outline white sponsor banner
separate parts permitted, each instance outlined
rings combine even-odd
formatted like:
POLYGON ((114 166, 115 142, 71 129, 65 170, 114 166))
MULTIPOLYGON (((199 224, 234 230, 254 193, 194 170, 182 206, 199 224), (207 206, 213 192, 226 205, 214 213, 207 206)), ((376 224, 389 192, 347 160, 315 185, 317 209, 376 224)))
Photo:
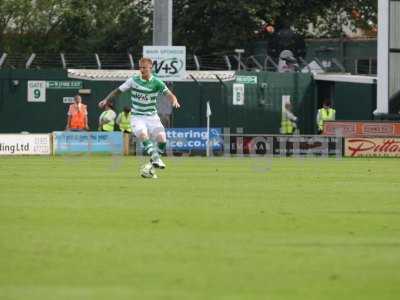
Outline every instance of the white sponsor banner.
POLYGON ((244 84, 239 83, 235 83, 234 85, 233 83, 233 105, 244 105, 244 99, 245 95, 244 90, 245 92, 244 84))
POLYGON ((50 155, 51 153, 50 134, 0 134, 0 155, 50 155))
POLYGON ((161 79, 165 81, 178 81, 182 80, 186 78, 186 47, 182 46, 143 46, 143 57, 149 58, 153 60, 153 70, 155 75, 161 79))
POLYGON ((28 81, 27 101, 30 102, 46 102, 46 81, 28 81))

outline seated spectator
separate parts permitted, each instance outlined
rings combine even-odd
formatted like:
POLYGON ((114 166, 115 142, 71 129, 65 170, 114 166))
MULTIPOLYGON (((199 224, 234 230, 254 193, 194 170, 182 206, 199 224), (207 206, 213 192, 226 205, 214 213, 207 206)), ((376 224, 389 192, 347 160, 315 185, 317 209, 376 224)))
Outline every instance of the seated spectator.
POLYGON ((80 95, 76 95, 74 98, 74 103, 73 103, 69 106, 67 123, 66 130, 77 131, 89 130, 87 114, 87 106, 82 103, 82 99, 80 95))

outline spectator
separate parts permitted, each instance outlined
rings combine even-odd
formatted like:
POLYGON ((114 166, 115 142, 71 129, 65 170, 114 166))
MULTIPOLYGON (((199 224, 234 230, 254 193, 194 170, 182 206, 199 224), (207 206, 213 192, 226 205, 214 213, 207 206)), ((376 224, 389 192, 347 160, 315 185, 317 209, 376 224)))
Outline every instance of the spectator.
POLYGON ((66 130, 78 131, 89 130, 87 114, 87 106, 82 103, 82 99, 80 95, 76 95, 74 98, 74 103, 72 103, 69 107, 67 115, 68 115, 66 130))
POLYGON ((103 107, 104 111, 101 114, 99 118, 99 131, 103 131, 110 132, 114 131, 114 129, 116 114, 113 109, 113 103, 110 101, 106 101, 103 107))
POLYGON ((296 72, 299 68, 297 61, 292 52, 293 51, 288 50, 285 50, 280 53, 278 67, 278 71, 281 73, 291 73, 296 72))
POLYGON ((331 102, 328 98, 323 102, 323 106, 322 108, 318 110, 316 121, 318 128, 318 132, 320 135, 323 131, 324 127, 324 122, 327 121, 333 121, 335 120, 336 112, 331 106, 331 102))
POLYGON ((116 120, 116 122, 122 132, 130 134, 132 133, 131 120, 131 109, 129 106, 125 106, 123 110, 118 116, 116 120))

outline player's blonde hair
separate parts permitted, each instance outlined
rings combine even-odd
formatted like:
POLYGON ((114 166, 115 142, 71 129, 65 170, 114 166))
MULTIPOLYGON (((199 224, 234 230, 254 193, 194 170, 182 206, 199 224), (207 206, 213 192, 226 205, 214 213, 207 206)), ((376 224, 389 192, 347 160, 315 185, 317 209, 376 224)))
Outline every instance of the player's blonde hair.
POLYGON ((139 64, 147 63, 151 65, 153 65, 153 61, 149 58, 145 57, 143 57, 139 60, 139 64))

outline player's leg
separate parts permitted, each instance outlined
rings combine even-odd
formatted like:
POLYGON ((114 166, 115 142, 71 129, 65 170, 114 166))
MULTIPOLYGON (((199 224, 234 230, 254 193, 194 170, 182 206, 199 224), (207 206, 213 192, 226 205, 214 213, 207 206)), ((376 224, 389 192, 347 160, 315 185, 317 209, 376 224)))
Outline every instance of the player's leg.
POLYGON ((148 128, 152 139, 156 141, 157 143, 157 152, 152 155, 152 162, 155 167, 160 168, 162 169, 166 167, 164 162, 162 161, 161 156, 162 155, 166 153, 166 135, 165 130, 158 116, 154 116, 148 119, 148 128))
POLYGON ((154 152, 157 152, 150 138, 148 130, 146 123, 146 117, 138 116, 134 116, 131 122, 134 135, 139 139, 143 146, 145 156, 146 155, 147 155, 151 156, 154 152))

